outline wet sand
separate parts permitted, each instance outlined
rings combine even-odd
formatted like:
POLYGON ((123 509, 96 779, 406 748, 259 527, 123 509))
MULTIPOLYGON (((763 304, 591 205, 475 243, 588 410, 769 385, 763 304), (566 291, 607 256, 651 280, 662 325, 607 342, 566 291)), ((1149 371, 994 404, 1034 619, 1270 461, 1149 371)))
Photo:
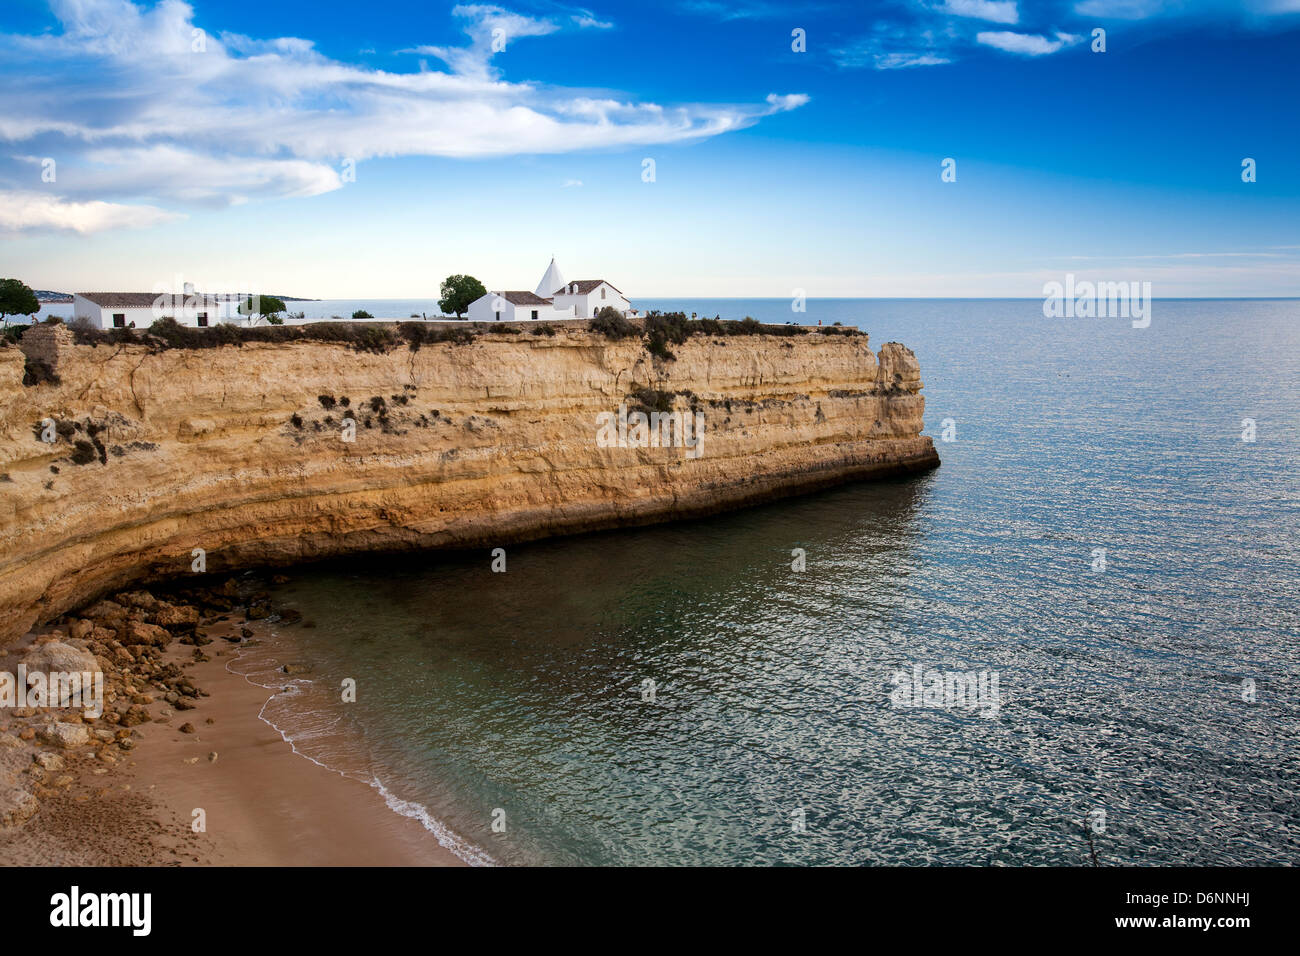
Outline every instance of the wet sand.
POLYGON ((208 694, 197 708, 137 727, 138 744, 127 759, 109 769, 84 758, 71 767, 78 782, 57 796, 43 801, 39 812, 22 826, 0 836, 0 865, 316 865, 465 865, 418 822, 391 811, 376 790, 301 757, 258 714, 270 693, 225 668, 240 648, 218 639, 205 648, 211 660, 193 663, 185 659, 191 648, 176 644, 168 653, 208 694), (205 811, 206 832, 193 832, 194 809, 205 811), (196 733, 181 733, 178 728, 188 721, 196 733))

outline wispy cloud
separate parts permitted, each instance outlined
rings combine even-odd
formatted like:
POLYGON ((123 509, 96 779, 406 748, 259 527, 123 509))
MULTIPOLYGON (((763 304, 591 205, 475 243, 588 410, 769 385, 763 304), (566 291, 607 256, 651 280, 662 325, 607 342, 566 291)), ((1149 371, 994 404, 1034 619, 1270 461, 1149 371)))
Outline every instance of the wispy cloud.
POLYGON ((608 28, 587 11, 573 8, 548 19, 519 15, 492 4, 455 7, 470 42, 463 48, 426 47, 450 66, 449 70, 386 71, 325 57, 301 37, 261 39, 206 29, 187 2, 163 0, 151 8, 125 0, 51 0, 63 32, 0 36, 0 189, 44 197, 43 204, 25 198, 21 213, 8 210, 8 228, 97 228, 100 222, 142 226, 158 220, 158 203, 226 205, 273 197, 316 195, 342 187, 344 165, 381 156, 481 157, 552 153, 692 141, 736 130, 808 102, 802 94, 769 94, 762 102, 670 105, 502 79, 500 67, 510 55, 493 49, 493 30, 504 45, 561 31, 608 28), (37 156, 57 160, 58 180, 44 184, 37 156))
POLYGON ((786 4, 767 2, 763 0, 734 0, 734 2, 719 2, 719 0, 684 0, 680 8, 688 13, 710 17, 724 21, 775 18, 799 12, 808 12, 810 8, 807 4, 786 4))
POLYGON ((111 229, 144 227, 183 218, 181 214, 145 205, 131 205, 92 201, 79 202, 65 200, 55 196, 31 191, 0 190, 0 234, 12 234, 35 230, 67 231, 88 234, 111 229))
POLYGON ((1079 16, 1125 20, 1142 20, 1162 18, 1197 18, 1207 20, 1248 20, 1300 14, 1300 0, 1082 0, 1073 7, 1079 16))
POLYGON ((487 77, 495 74, 489 68, 493 57, 508 50, 510 43, 527 38, 544 36, 558 32, 562 27, 552 20, 517 14, 495 5, 473 4, 455 6, 451 14, 460 19, 465 33, 471 38, 469 47, 421 46, 400 52, 412 52, 436 57, 446 63, 455 73, 468 76, 487 77))
POLYGON ((889 18, 876 22, 871 33, 832 49, 832 58, 838 67, 886 70, 950 64, 984 47, 1034 58, 1051 55, 1077 44, 1081 35, 1057 29, 1050 17, 1084 33, 1099 19, 1127 21, 1181 19, 1221 22, 1242 21, 1258 27, 1300 19, 1300 0, 1078 0, 1071 8, 1057 3, 1021 8, 1017 0, 914 0, 889 6, 889 18), (982 29, 982 23, 1022 27, 1016 31, 982 29))
POLYGON ((1014 0, 920 0, 898 9, 895 19, 876 21, 871 33, 831 51, 834 62, 842 68, 873 68, 879 70, 891 70, 943 65, 955 62, 979 44, 974 35, 980 20, 989 23, 1016 24, 1021 20, 1018 5, 1014 0))
POLYGON ((1080 36, 1057 32, 1053 40, 1040 35, 1018 33, 1007 31, 979 32, 976 37, 977 42, 1007 52, 1030 56, 1039 56, 1053 54, 1066 47, 1078 43, 1080 36))
POLYGON ((1019 12, 1015 0, 945 0, 943 7, 944 11, 953 15, 1006 24, 1016 24, 1019 20, 1019 12))
POLYGON ((952 62, 957 36, 952 30, 916 28, 878 21, 872 33, 852 43, 832 50, 831 55, 838 66, 849 69, 868 67, 881 70, 940 65, 952 62))

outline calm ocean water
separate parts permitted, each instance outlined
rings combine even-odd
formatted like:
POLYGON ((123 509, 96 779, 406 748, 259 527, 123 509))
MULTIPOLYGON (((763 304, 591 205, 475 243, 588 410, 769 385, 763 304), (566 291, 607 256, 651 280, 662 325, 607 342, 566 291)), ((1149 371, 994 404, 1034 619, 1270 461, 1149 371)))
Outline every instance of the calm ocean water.
MULTIPOLYGON (((651 864, 1088 864, 1087 823, 1101 864, 1283 864, 1300 856, 1300 642, 1300 301, 1156 301, 1150 328, 1133 330, 1126 319, 1044 319, 1039 301, 812 300, 802 320, 843 321, 916 350, 925 382, 927 433, 939 438, 950 418, 956 440, 937 442, 943 467, 917 479, 860 484, 712 519, 509 547, 507 574, 491 574, 487 552, 345 562, 300 570, 278 593, 318 627, 287 627, 234 665, 282 691, 264 712, 306 755, 373 783, 397 811, 419 817, 468 857, 502 863, 651 864), (916 667, 943 672, 997 672, 1000 707, 991 719, 967 708, 895 708, 891 674, 916 667), (311 673, 288 684, 272 668, 287 661, 311 664, 311 673), (343 679, 357 680, 356 704, 337 702, 343 679), (791 571, 793 548, 806 549, 807 571, 791 571), (1243 418, 1256 421, 1257 441, 1242 442, 1243 418)), ((664 300, 637 305, 781 321, 791 317, 788 300, 664 300)))

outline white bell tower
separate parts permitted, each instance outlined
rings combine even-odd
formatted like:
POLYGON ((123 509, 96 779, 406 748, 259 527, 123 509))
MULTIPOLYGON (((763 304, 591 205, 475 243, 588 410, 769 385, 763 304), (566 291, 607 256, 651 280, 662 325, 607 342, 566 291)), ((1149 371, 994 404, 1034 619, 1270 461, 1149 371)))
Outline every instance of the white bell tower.
POLYGON ((550 298, 565 286, 565 282, 552 256, 549 266, 535 291, 536 295, 543 298, 550 298))

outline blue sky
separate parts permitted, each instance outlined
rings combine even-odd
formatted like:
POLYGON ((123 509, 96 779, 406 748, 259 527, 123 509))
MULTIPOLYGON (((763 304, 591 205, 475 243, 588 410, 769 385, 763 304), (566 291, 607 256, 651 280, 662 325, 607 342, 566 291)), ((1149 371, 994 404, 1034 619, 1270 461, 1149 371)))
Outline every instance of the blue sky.
POLYGON ((901 0, 855 4, 693 0, 577 7, 553 3, 457 4, 216 0, 152 3, 121 0, 7 0, 0 14, 0 272, 45 289, 150 291, 192 280, 202 288, 268 289, 311 297, 434 297, 444 275, 468 271, 493 288, 531 288, 554 253, 567 277, 604 277, 636 296, 1032 296, 1062 277, 1152 281, 1155 296, 1300 295, 1300 0, 1161 2, 1154 0, 901 0), (1242 182, 1243 159, 1256 160, 1256 182, 1242 182), (944 159, 955 159, 956 181, 941 180, 944 159), (1105 29, 1105 52, 1093 52, 1095 29, 1105 29), (794 29, 805 31, 806 50, 792 50, 794 29))

